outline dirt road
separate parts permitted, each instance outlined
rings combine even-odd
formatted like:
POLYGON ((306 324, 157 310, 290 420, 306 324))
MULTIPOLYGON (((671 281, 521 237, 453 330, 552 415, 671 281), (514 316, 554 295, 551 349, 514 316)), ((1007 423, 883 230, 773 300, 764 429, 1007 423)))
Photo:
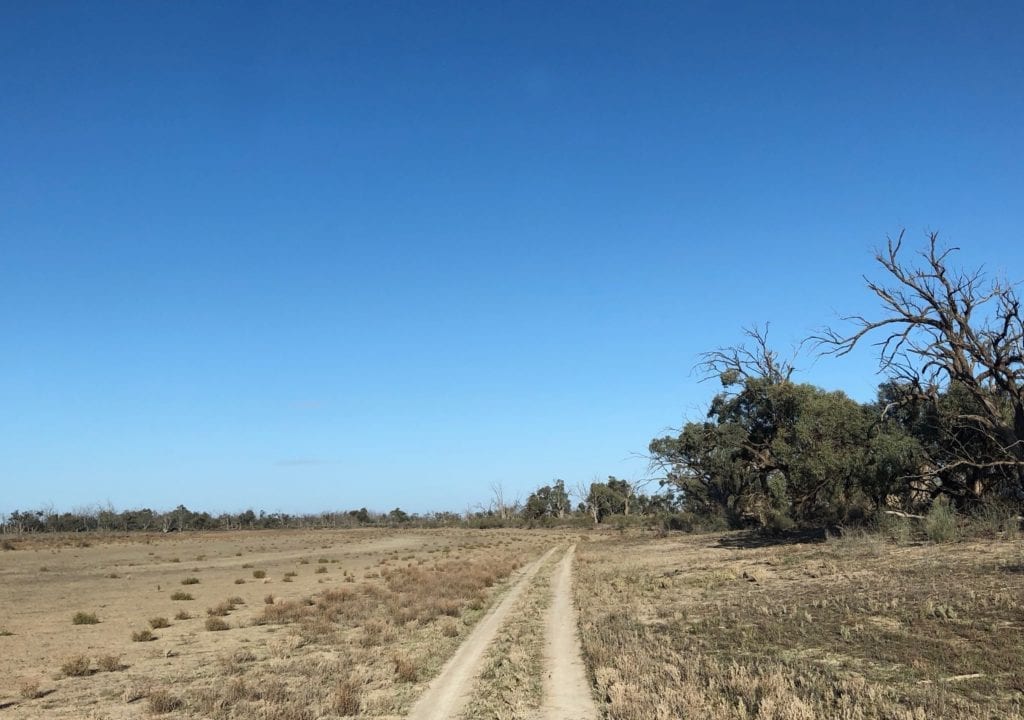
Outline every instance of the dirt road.
MULTIPOLYGON (((575 549, 573 545, 559 562, 552 580, 552 600, 545 623, 546 635, 544 658, 544 694, 540 715, 543 720, 594 720, 598 717, 580 653, 575 610, 573 606, 571 592, 572 563, 575 549)), ((481 673, 485 653, 519 598, 532 583, 539 569, 549 560, 556 549, 552 548, 539 559, 527 567, 522 576, 490 614, 482 620, 412 708, 407 720, 454 720, 469 699, 474 683, 481 673)))
POLYGON ((575 549, 573 545, 560 562, 552 581, 552 599, 548 616, 545 662, 543 720, 596 720, 597 714, 582 658, 577 631, 577 616, 572 600, 572 565, 575 549))

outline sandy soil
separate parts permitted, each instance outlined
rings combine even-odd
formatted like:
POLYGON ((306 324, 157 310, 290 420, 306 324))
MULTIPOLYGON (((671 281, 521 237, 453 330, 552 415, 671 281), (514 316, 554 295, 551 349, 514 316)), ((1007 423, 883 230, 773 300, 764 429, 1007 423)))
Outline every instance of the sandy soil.
POLYGON ((548 611, 547 626, 547 641, 545 652, 544 698, 542 712, 543 720, 595 720, 598 716, 582 657, 578 632, 577 613, 572 601, 572 567, 576 546, 572 546, 561 560, 552 580, 552 601, 548 611))
POLYGON ((346 574, 362 581, 383 558, 422 556, 459 543, 448 531, 403 532, 346 530, 342 531, 265 531, 126 536, 122 538, 36 538, 19 544, 18 550, 0 552, 0 716, 7 718, 68 717, 142 717, 142 710, 121 700, 125 676, 174 681, 193 675, 226 651, 251 643, 265 642, 267 629, 249 625, 240 619, 261 609, 266 595, 295 600, 341 582, 346 574), (206 609, 234 596, 244 601, 231 633, 204 632, 206 609), (93 677, 64 677, 59 668, 66 657, 83 654, 93 659, 93 677), (167 617, 171 627, 153 630, 155 642, 132 642, 131 633, 148 628, 149 618, 167 617), (119 655, 128 673, 97 673, 95 659, 103 655, 119 655), (95 613, 99 624, 74 625, 71 620, 76 612, 95 613), (22 687, 37 683, 42 698, 22 698, 22 687), (170 595, 178 590, 193 595, 192 601, 173 601, 170 595), (184 609, 193 619, 175 620, 174 615, 184 609), (181 584, 189 576, 200 579, 197 584, 181 584), (286 573, 296 573, 286 582, 286 573), (255 577, 262 570, 267 577, 255 577))

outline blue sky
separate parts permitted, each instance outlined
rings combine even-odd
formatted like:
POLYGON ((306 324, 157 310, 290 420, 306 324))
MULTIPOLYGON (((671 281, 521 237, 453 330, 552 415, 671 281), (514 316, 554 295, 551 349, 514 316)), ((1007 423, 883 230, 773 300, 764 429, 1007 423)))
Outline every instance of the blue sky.
MULTIPOLYGON (((487 499, 493 481, 515 496, 559 476, 571 484, 604 475, 639 476, 649 438, 700 414, 715 389, 690 373, 698 352, 738 341, 742 326, 771 320, 771 339, 784 348, 841 314, 874 308, 859 276, 872 272, 871 250, 904 226, 914 247, 931 228, 962 249, 961 261, 1024 280, 1024 47, 1021 3, 279 3, 5 3, 0 7, 0 511, 52 503, 63 510, 92 504, 299 511, 354 507, 458 510, 487 499)), ((870 352, 842 360, 805 361, 801 378, 868 400, 878 379, 870 352)))

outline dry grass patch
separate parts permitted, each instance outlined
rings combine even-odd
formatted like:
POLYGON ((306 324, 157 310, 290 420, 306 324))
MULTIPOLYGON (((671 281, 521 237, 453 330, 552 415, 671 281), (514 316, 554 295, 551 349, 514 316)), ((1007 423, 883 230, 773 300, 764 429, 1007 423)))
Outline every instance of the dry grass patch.
POLYGON ((132 642, 149 642, 157 639, 156 635, 149 629, 143 629, 132 633, 131 638, 132 642))
POLYGON ((228 623, 219 617, 209 617, 205 622, 205 627, 207 631, 225 631, 230 629, 228 623))
POLYGON ((461 715, 462 719, 489 718, 496 720, 513 720, 537 716, 542 701, 543 683, 543 653, 545 638, 546 608, 550 605, 552 571, 562 555, 555 553, 548 560, 533 579, 530 587, 518 601, 485 657, 483 670, 461 715))
POLYGON ((768 543, 745 535, 595 542, 582 545, 576 587, 585 655, 609 719, 640 720, 657 717, 754 718, 768 720, 943 718, 950 720, 1021 718, 1024 681, 1019 649, 1024 646, 1024 578, 1005 573, 1003 557, 1015 553, 1008 543, 899 546, 868 536, 811 544, 768 543))
POLYGON ((170 596, 171 601, 190 601, 194 599, 190 593, 182 591, 174 591, 170 596))
POLYGON ((177 696, 164 689, 158 689, 150 692, 147 698, 147 706, 150 712, 154 714, 165 714, 173 712, 184 707, 184 702, 177 696))
POLYGON ((163 617, 155 617, 148 620, 149 624, 152 629, 160 629, 170 627, 170 623, 167 618, 163 617))
POLYGON ((122 663, 120 655, 110 654, 106 654, 97 657, 96 660, 97 665, 100 670, 106 672, 114 672, 122 670, 127 667, 122 663))
POLYGON ((96 614, 79 611, 72 616, 72 624, 77 625, 86 625, 97 624, 100 622, 96 614))
POLYGON ((66 677, 79 677, 91 674, 91 662, 89 657, 85 655, 72 655, 64 659, 60 666, 61 674, 66 677))

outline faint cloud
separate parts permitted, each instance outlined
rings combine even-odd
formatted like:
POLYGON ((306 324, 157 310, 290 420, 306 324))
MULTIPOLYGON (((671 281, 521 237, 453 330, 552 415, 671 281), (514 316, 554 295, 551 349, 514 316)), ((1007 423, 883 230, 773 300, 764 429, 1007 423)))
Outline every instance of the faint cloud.
POLYGON ((286 458, 275 461, 275 466, 280 467, 293 467, 316 466, 329 464, 329 461, 316 458, 286 458))

